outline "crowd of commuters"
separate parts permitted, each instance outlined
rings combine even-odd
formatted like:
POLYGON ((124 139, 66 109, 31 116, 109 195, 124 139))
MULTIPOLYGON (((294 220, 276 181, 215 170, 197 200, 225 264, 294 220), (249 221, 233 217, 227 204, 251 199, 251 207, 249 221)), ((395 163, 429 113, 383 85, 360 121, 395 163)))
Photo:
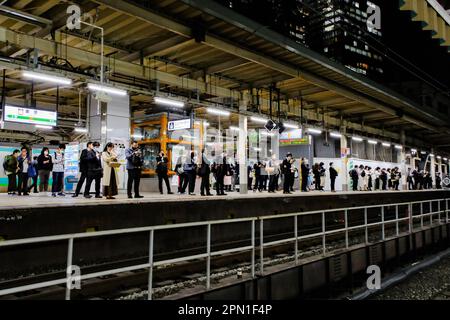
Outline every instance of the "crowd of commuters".
MULTIPOLYGON (((335 192, 335 185, 339 172, 330 161, 327 167, 323 162, 315 163, 311 168, 306 158, 296 161, 290 152, 282 161, 275 154, 270 158, 250 162, 247 167, 248 188, 254 192, 265 192, 274 193, 282 189, 285 195, 293 192, 296 178, 300 180, 299 186, 302 192, 315 191, 324 191, 327 179, 329 179, 331 192, 335 192)), ((48 192, 50 177, 52 177, 51 195, 64 197, 65 145, 60 145, 52 154, 47 147, 43 148, 39 156, 32 157, 28 148, 24 147, 5 157, 3 166, 8 179, 8 194, 28 196, 32 189, 34 193, 48 192)), ((177 160, 174 168, 178 194, 195 195, 195 187, 198 176, 201 180, 200 191, 201 196, 212 196, 212 188, 218 196, 226 195, 225 191, 236 191, 239 184, 240 170, 239 163, 235 162, 224 153, 212 158, 206 155, 206 151, 202 150, 201 154, 185 151, 177 160)), ((84 198, 92 198, 91 189, 93 181, 95 198, 113 199, 118 193, 119 178, 117 169, 120 165, 114 143, 107 143, 102 151, 98 142, 88 142, 86 149, 82 150, 79 160, 79 179, 72 197, 78 197, 84 184, 84 198)), ((385 168, 356 165, 348 172, 350 188, 355 191, 390 190, 399 190, 402 174, 398 167, 392 168, 385 168)), ((143 198, 139 193, 142 168, 144 162, 142 152, 137 142, 133 141, 125 152, 126 168, 128 172, 127 191, 128 198, 143 198)), ((169 194, 173 194, 169 177, 170 161, 162 150, 156 158, 156 170, 159 192, 163 195, 163 182, 169 194)), ((409 190, 433 189, 433 179, 428 171, 408 170, 406 181, 409 190)), ((442 177, 437 172, 434 181, 437 189, 442 189, 442 177)))
MULTIPOLYGON (((50 177, 52 177, 51 190, 51 197, 64 197, 65 145, 61 144, 52 154, 47 147, 43 148, 39 156, 32 158, 29 148, 23 147, 15 150, 4 158, 3 167, 8 179, 8 195, 28 196, 32 189, 34 193, 49 193, 50 177), (31 178, 31 185, 27 185, 31 178)), ((79 160, 79 179, 72 197, 78 197, 84 184, 84 198, 93 198, 90 191, 93 181, 94 185, 95 198, 102 198, 102 194, 108 199, 113 199, 118 192, 119 179, 117 169, 120 165, 114 144, 110 142, 106 144, 102 152, 99 142, 88 142, 86 148, 81 152, 79 160), (104 187, 101 193, 101 183, 104 187)), ((133 141, 126 151, 128 178, 127 192, 129 198, 133 198, 132 190, 134 185, 134 198, 143 198, 139 193, 139 189, 143 157, 137 142, 133 141)))
MULTIPOLYGON (((315 163, 311 168, 307 159, 302 158, 298 163, 289 152, 283 160, 279 160, 275 154, 270 158, 251 162, 247 165, 248 183, 248 188, 254 192, 261 192, 266 191, 273 193, 282 189, 284 195, 294 192, 295 179, 300 179, 300 188, 302 192, 314 191, 325 191, 325 184, 329 178, 331 192, 336 192, 336 180, 340 172, 331 161, 327 166, 323 162, 315 163)), ((201 186, 200 191, 202 196, 212 195, 210 188, 215 189, 217 195, 225 195, 225 191, 236 191, 235 185, 239 185, 239 163, 235 162, 225 154, 215 157, 215 161, 210 161, 203 150, 200 157, 194 152, 186 153, 178 157, 175 169, 178 179, 178 194, 187 194, 194 195, 195 185, 197 176, 201 177, 201 186)), ((348 172, 350 188, 355 191, 394 190, 399 190, 403 175, 398 167, 386 168, 357 165, 348 172)), ((413 170, 408 176, 409 189, 427 189, 432 188, 432 181, 429 173, 413 170)), ((437 189, 442 188, 440 174, 437 172, 435 184, 437 189)), ((169 191, 170 187, 167 176, 164 177, 169 191)), ((163 193, 162 186, 160 177, 160 192, 163 193)))

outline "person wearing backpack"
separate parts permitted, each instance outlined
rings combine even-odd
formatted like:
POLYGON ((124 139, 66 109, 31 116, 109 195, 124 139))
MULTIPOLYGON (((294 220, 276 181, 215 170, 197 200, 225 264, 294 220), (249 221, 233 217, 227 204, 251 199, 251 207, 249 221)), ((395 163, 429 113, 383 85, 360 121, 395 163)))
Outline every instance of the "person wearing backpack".
POLYGON ((128 172, 127 189, 128 198, 133 198, 132 195, 133 183, 134 185, 134 198, 144 198, 140 195, 139 188, 143 163, 143 157, 142 152, 139 147, 139 145, 136 141, 132 141, 130 148, 126 149, 125 156, 126 154, 127 163, 126 168, 128 172))
POLYGON ((353 191, 357 191, 358 189, 358 180, 359 178, 358 167, 356 164, 354 167, 349 173, 350 176, 352 181, 352 189, 353 191))
POLYGON ((16 179, 17 174, 19 170, 18 163, 18 158, 21 150, 15 149, 11 155, 7 155, 4 159, 3 166, 6 176, 7 174, 8 180, 8 195, 15 195, 17 190, 16 179))
POLYGON ((22 147, 20 156, 17 158, 18 162, 19 169, 18 174, 18 195, 20 196, 22 195, 27 196, 29 195, 28 190, 27 183, 28 185, 28 171, 31 161, 30 156, 29 158, 28 148, 24 147, 22 147))
POLYGON ((46 147, 44 147, 41 152, 37 159, 37 167, 39 178, 40 183, 39 184, 39 192, 48 192, 48 189, 50 174, 53 168, 52 158, 49 153, 49 149, 46 147))

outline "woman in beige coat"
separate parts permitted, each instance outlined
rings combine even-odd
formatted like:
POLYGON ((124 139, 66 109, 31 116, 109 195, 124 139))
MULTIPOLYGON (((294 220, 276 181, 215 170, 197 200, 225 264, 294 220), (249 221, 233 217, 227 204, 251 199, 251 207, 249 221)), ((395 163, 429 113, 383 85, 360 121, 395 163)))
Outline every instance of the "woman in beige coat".
POLYGON ((103 180, 104 190, 103 194, 105 195, 107 199, 116 199, 112 196, 118 195, 118 183, 119 183, 117 171, 116 170, 118 162, 117 161, 117 156, 114 150, 114 144, 110 142, 106 145, 102 155, 102 159, 104 164, 103 169, 103 180))

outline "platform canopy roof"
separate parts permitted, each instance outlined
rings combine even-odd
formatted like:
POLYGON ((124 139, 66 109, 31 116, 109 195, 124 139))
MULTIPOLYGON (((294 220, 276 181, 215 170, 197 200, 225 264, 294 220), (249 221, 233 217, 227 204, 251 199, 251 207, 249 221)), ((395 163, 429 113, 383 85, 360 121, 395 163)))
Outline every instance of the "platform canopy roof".
MULTIPOLYGON (((6 70, 6 93, 9 99, 22 99, 31 92, 30 82, 22 78, 20 70, 32 68, 38 64, 42 70, 66 75, 75 81, 72 87, 58 89, 61 115, 71 120, 78 112, 79 87, 88 81, 99 77, 101 31, 84 25, 78 30, 66 30, 68 4, 78 4, 84 15, 84 20, 104 29, 106 77, 109 82, 128 89, 132 96, 132 106, 145 109, 152 101, 152 95, 158 90, 213 104, 226 101, 230 108, 236 107, 250 92, 249 112, 257 109, 266 114, 269 109, 269 87, 274 86, 280 90, 281 114, 293 121, 305 121, 335 130, 345 125, 348 132, 357 132, 368 136, 399 141, 402 129, 406 132, 407 144, 414 146, 450 146, 450 118, 432 109, 418 105, 409 99, 360 75, 296 42, 277 33, 212 1, 200 0, 148 0, 144 1, 80 0, 67 2, 56 0, 9 0, 0 7, 0 37, 1 53, 0 66, 6 70)), ((54 106, 57 92, 53 84, 34 82, 32 90, 34 99, 43 106, 54 106)), ((201 113, 201 104, 195 104, 201 113)))

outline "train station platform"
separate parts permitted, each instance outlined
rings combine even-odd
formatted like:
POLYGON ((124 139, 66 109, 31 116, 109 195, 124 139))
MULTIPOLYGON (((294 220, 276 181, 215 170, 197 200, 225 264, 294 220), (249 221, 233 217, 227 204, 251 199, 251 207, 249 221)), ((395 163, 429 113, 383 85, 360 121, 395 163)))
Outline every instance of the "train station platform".
POLYGON ((288 213, 374 205, 446 198, 450 197, 450 190, 423 190, 417 191, 335 192, 311 192, 305 193, 297 192, 286 196, 280 192, 275 194, 252 192, 246 195, 231 191, 227 196, 213 196, 207 197, 186 195, 145 193, 143 199, 128 199, 125 194, 120 194, 115 200, 99 199, 73 198, 69 195, 54 198, 43 193, 35 194, 25 197, 0 195, 0 238, 7 240, 61 234, 169 224, 270 215, 288 213))

